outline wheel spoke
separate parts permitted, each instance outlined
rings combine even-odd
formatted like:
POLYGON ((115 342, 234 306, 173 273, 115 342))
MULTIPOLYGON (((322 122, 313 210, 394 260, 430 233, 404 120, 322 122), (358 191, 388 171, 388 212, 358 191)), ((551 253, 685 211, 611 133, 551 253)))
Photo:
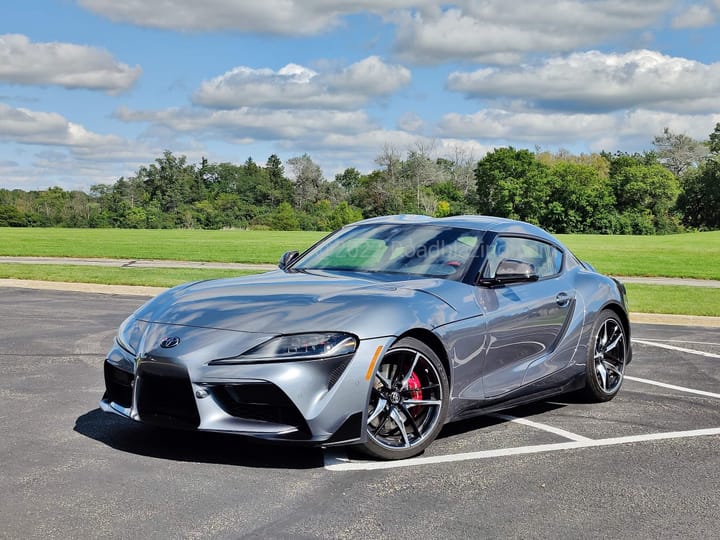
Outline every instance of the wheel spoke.
POLYGON ((613 340, 612 340, 610 344, 605 347, 604 352, 606 353, 614 349, 618 344, 622 338, 623 337, 622 333, 619 329, 615 328, 618 333, 617 337, 613 340))
POLYGON ((368 424, 377 418, 387 406, 387 402, 384 398, 380 397, 376 406, 374 410, 368 418, 368 424))
POLYGON ((407 432, 405 426, 404 421, 400 412, 397 408, 392 408, 390 414, 390 415, 398 428, 401 434, 405 447, 409 447, 410 443, 407 432))
POLYGON ((377 435, 385 425, 387 421, 390 417, 391 415, 391 411, 387 411, 383 419, 379 424, 377 428, 375 429, 374 434, 377 435))
POLYGON ((413 416, 404 404, 398 404, 401 408, 403 413, 410 422, 414 431, 418 438, 422 438, 422 434, 413 416))
POLYGON ((376 373, 376 377, 386 389, 390 389, 392 385, 391 385, 390 381, 389 381, 382 375, 378 372, 376 373))
POLYGON ((414 399, 408 399, 404 400, 404 405, 420 405, 439 406, 442 404, 442 400, 436 400, 414 399))
POLYGON ((428 390, 431 390, 439 388, 441 386, 438 384, 434 384, 430 385, 417 388, 403 390, 401 394, 406 395, 411 394, 415 392, 424 392, 428 390))
POLYGON ((607 324, 608 320, 603 323, 601 337, 599 335, 599 349, 602 350, 607 342, 608 337, 607 334, 607 324))
POLYGON ((411 378, 418 361, 420 357, 419 351, 415 356, 413 360, 412 365, 403 378, 401 384, 401 389, 407 389, 407 386, 410 379, 411 378))
POLYGON ((600 380, 600 384, 603 390, 607 390, 607 371, 604 364, 603 365, 602 361, 596 364, 596 371, 598 375, 600 380))
POLYGON ((609 363, 606 358, 606 360, 602 361, 603 366, 606 370, 615 374, 618 376, 622 376, 622 373, 619 368, 610 362, 609 363))

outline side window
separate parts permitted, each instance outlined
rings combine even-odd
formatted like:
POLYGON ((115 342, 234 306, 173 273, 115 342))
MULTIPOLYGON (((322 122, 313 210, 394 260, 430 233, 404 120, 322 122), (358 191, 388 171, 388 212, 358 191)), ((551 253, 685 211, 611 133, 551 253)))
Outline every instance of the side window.
POLYGON ((533 265, 540 278, 551 276, 561 272, 563 257, 562 252, 550 244, 526 238, 498 236, 488 249, 483 277, 490 278, 494 276, 500 262, 504 259, 514 259, 527 262, 533 265))

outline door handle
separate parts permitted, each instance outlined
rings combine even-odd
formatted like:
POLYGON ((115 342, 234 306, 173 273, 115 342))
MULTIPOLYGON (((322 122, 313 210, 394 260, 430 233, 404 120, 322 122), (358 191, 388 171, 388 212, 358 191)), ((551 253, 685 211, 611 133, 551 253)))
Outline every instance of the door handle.
POLYGON ((570 295, 564 292, 562 292, 557 294, 556 298, 556 302, 559 306, 564 307, 568 305, 571 299, 570 295))

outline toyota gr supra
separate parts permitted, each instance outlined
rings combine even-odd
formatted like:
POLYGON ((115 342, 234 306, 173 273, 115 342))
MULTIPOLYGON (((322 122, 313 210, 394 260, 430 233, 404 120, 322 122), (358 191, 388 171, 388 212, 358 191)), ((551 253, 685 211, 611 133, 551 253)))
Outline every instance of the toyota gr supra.
POLYGON ((377 459, 400 459, 419 454, 434 440, 445 423, 575 391, 594 402, 610 401, 618 392, 632 351, 624 286, 577 259, 563 244, 544 230, 526 223, 481 215, 437 219, 419 216, 392 216, 365 220, 339 229, 302 254, 287 252, 275 271, 247 277, 202 281, 177 286, 149 301, 123 322, 104 364, 106 389, 100 408, 143 423, 205 431, 233 433, 266 440, 322 445, 355 445, 377 459))

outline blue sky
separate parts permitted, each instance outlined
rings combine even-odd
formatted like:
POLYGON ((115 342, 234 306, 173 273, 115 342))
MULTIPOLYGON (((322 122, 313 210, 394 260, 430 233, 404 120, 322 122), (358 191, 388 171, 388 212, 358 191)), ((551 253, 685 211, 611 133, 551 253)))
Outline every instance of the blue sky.
POLYGON ((348 166, 372 171, 375 157, 388 147, 401 154, 419 149, 438 157, 478 159, 491 149, 503 145, 580 152, 651 149, 652 138, 666 128, 704 140, 720 119, 720 0, 675 1, 593 0, 459 0, 454 2, 395 0, 265 0, 259 3, 234 0, 123 0, 25 0, 4 5, 0 22, 0 188, 42 189, 56 184, 68 189, 87 189, 95 183, 110 183, 158 157, 166 149, 199 160, 244 162, 249 156, 261 164, 274 152, 284 160, 308 152, 329 179, 348 166))

